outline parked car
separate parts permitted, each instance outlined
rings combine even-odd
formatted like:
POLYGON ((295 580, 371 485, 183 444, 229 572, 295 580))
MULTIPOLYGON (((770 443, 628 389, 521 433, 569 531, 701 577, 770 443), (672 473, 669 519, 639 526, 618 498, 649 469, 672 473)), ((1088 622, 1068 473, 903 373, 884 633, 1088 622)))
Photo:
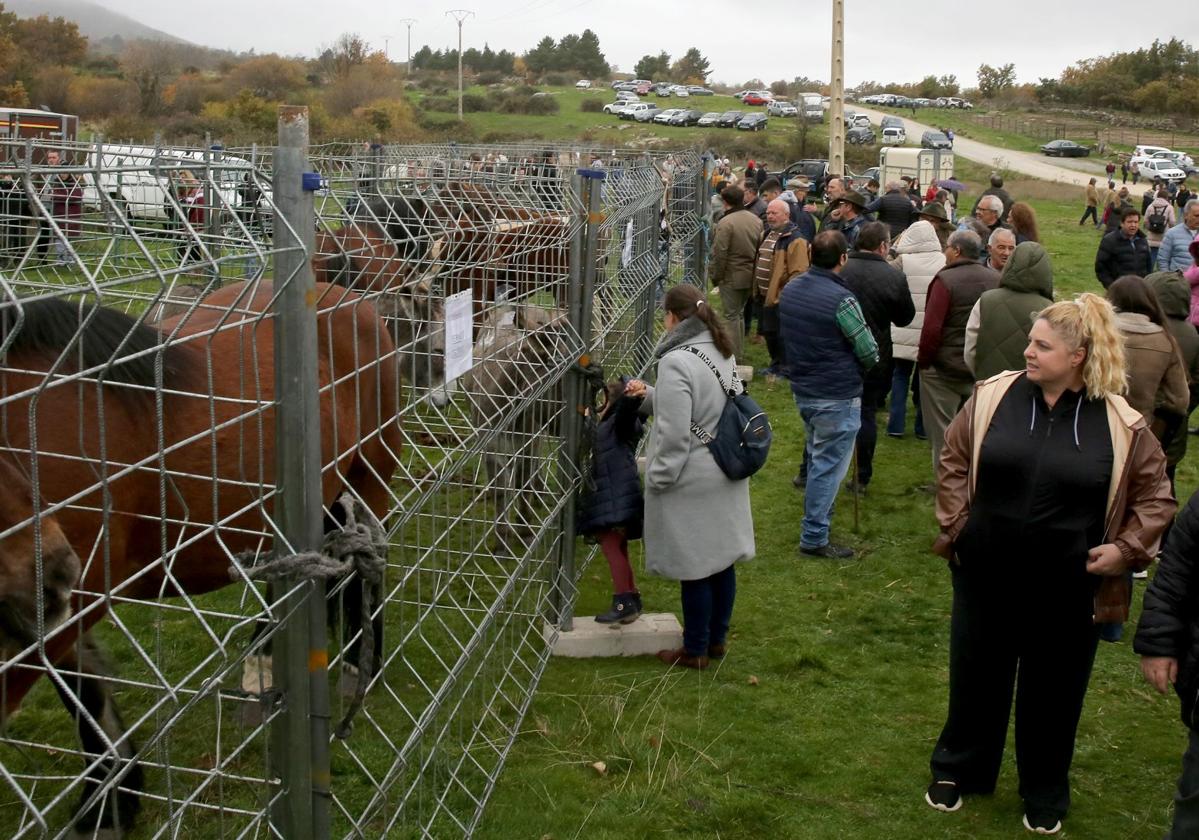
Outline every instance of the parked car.
POLYGON ((921 144, 922 148, 933 149, 952 149, 952 145, 945 134, 939 131, 931 130, 924 132, 921 138, 921 144))
POLYGON ((632 119, 638 122, 650 122, 661 110, 656 104, 652 103, 643 102, 636 105, 622 113, 621 118, 632 119))
POLYGON ((1069 157, 1084 157, 1089 156, 1091 149, 1068 139, 1058 139, 1049 142, 1041 146, 1042 153, 1048 156, 1069 157))
POLYGON ((670 109, 660 110, 653 118, 653 122, 658 123, 666 124, 670 122, 671 118, 685 109, 670 108, 670 109))
POLYGON ((1172 161, 1189 174, 1195 167, 1194 160, 1188 155, 1183 152, 1175 151, 1159 151, 1150 155, 1155 158, 1167 159, 1172 161))
POLYGON ((659 83, 653 87, 652 92, 659 97, 670 97, 672 93, 672 86, 667 83, 659 83))
POLYGON ((622 110, 626 108, 633 103, 626 100, 618 100, 604 106, 602 110, 604 113, 613 114, 617 114, 622 110))
POLYGON ((704 116, 704 112, 696 109, 680 109, 669 121, 669 125, 684 126, 690 126, 698 124, 699 120, 704 116))
POLYGON ((623 81, 625 82, 618 82, 613 84, 613 90, 619 92, 634 92, 638 86, 631 82, 623 81))
POLYGON ((714 91, 698 85, 687 86, 687 89, 692 96, 710 96, 714 95, 714 91))
POLYGON ((674 96, 682 98, 689 97, 690 93, 685 87, 679 86, 673 86, 672 91, 674 96))
POLYGON ((824 159, 805 159, 794 162, 776 175, 784 186, 788 180, 795 177, 805 177, 812 185, 811 195, 821 195, 828 179, 828 161, 824 159))
POLYGON ((902 127, 888 126, 881 128, 881 144, 890 146, 903 145, 906 143, 906 130, 902 127))
POLYGON ((1135 158, 1133 160, 1138 162, 1140 170, 1140 176, 1142 180, 1152 181, 1155 177, 1160 178, 1164 181, 1182 181, 1186 179, 1186 172, 1171 160, 1156 158, 1145 158, 1139 160, 1135 158))
POLYGON ((721 114, 717 122, 718 127, 733 127, 745 116, 744 112, 736 110, 731 110, 721 114))
POLYGON ((764 113, 753 113, 744 117, 736 123, 736 129, 743 130, 759 131, 766 128, 768 123, 768 116, 764 113))
POLYGON ((855 127, 850 129, 846 134, 846 142, 852 145, 871 145, 875 143, 876 137, 872 129, 868 127, 855 127))
POLYGON ((592 85, 589 80, 580 80, 576 82, 575 87, 578 89, 590 89, 592 85))
POLYGON ((639 102, 640 98, 637 94, 626 90, 616 92, 616 97, 618 101, 639 102))
POLYGON ((865 128, 869 129, 871 126, 870 118, 864 114, 855 114, 849 128, 865 128))
POLYGON ((848 186, 856 188, 864 189, 866 184, 872 180, 877 181, 879 177, 880 167, 875 166, 867 169, 863 172, 859 174, 855 174, 851 173, 847 174, 848 186))
POLYGON ((696 124, 701 127, 717 126, 722 115, 722 112, 706 112, 698 119, 696 124))
POLYGON ((932 105, 932 101, 927 98, 919 97, 911 100, 911 103, 917 107, 929 107, 932 105))
POLYGON ((798 113, 796 106, 789 102, 781 100, 776 100, 767 104, 766 113, 771 116, 790 117, 796 116, 798 113))
POLYGON ((743 103, 750 106, 759 106, 764 105, 773 100, 762 94, 762 92, 755 91, 747 94, 741 99, 743 103))
POLYGON ((895 107, 904 108, 908 108, 912 107, 913 101, 909 98, 905 96, 896 96, 891 104, 895 107))
POLYGON ((652 89, 652 83, 646 82, 635 85, 634 91, 640 96, 648 95, 652 89))
POLYGON ((880 125, 881 128, 896 127, 903 129, 905 125, 901 117, 893 115, 885 115, 881 118, 880 125))
POLYGON ((1143 157, 1152 157, 1160 153, 1172 151, 1165 147, 1150 145, 1135 145, 1132 158, 1143 157))

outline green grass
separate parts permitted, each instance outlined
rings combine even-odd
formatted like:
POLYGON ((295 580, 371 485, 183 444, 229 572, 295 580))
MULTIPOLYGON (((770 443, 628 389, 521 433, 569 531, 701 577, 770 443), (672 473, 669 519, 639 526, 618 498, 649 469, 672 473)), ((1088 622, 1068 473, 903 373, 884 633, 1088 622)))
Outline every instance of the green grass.
MULTIPOLYGON (((790 486, 802 448, 802 431, 786 384, 754 382, 754 392, 771 414, 777 436, 769 465, 751 483, 758 558, 738 568, 739 588, 728 658, 706 673, 669 671, 654 659, 552 660, 477 836, 487 838, 660 837, 733 838, 1010 838, 1023 835, 1012 747, 1008 749, 996 794, 970 800, 955 815, 936 814, 922 802, 930 754, 946 713, 950 578, 942 562, 927 551, 936 533, 932 499, 915 489, 932 478, 928 447, 912 437, 880 439, 874 479, 854 527, 852 498, 841 496, 834 520, 834 534, 858 547, 861 559, 844 564, 797 557, 803 497, 790 486)), ((1142 680, 1129 640, 1135 623, 1129 623, 1125 642, 1101 645, 1081 725, 1072 775, 1074 804, 1061 837, 1149 839, 1164 832, 1185 731, 1177 718, 1177 700, 1157 696, 1142 680)), ((1098 288, 1091 269, 1097 234, 1076 224, 1082 201, 1041 183, 1013 180, 1007 185, 1015 198, 1030 197, 1055 264, 1058 297, 1098 288)), ((584 574, 577 613, 588 616, 605 608, 611 587, 602 559, 584 574)), ((639 580, 648 610, 678 612, 678 584, 642 575, 639 580)), ((1178 488, 1183 499, 1195 490, 1194 454, 1180 466, 1178 488)), ((960 173, 969 183, 981 183, 986 168, 968 164, 960 173)), ((766 363, 760 346, 753 345, 748 361, 766 363)))

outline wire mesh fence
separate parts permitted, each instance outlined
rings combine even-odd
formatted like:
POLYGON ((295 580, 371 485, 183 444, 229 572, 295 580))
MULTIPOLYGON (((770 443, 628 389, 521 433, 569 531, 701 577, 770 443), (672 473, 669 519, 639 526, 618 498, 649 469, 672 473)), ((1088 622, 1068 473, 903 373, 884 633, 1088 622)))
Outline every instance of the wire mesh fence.
POLYGON ((576 555, 572 505, 586 475, 587 405, 602 374, 641 373, 650 361, 657 303, 668 284, 703 278, 703 161, 696 155, 597 154, 580 147, 334 146, 235 150, 26 143, 0 148, 0 677, 0 830, 13 837, 467 836, 478 822, 545 667, 556 627, 569 625, 576 581, 587 557, 576 555))

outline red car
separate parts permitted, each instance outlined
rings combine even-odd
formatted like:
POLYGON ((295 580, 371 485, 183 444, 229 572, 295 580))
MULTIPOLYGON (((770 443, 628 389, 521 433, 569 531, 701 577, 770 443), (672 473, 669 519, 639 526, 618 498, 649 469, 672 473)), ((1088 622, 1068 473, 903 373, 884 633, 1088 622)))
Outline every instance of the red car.
POLYGON ((773 100, 755 92, 747 94, 742 100, 745 105, 756 106, 764 105, 773 100))

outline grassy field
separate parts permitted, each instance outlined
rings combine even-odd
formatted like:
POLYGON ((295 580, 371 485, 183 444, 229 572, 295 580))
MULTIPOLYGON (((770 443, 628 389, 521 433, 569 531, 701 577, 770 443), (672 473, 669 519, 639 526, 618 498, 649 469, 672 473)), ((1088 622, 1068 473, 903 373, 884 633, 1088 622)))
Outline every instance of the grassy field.
MULTIPOLYGON (((927 445, 912 438, 880 440, 874 480, 855 521, 852 497, 841 495, 834 522, 834 536, 857 547, 860 558, 843 564, 797 556, 803 497, 791 486, 804 439, 786 383, 754 382, 754 393, 771 413, 777 437, 769 466, 751 482, 758 557, 738 569, 739 591, 728 658, 706 673, 665 669, 656 659, 553 660, 477 836, 488 838, 658 837, 735 838, 1010 838, 1024 835, 1011 744, 995 795, 967 799, 961 812, 938 814, 923 804, 929 757, 946 709, 950 578, 942 562, 927 551, 936 532, 932 498, 915 490, 932 476, 927 445)), ((1127 636, 1123 643, 1101 644, 1080 731, 1072 778, 1074 805, 1061 836, 1079 838, 1158 838, 1168 824, 1172 787, 1185 738, 1175 699, 1159 697, 1143 682, 1127 636)), ((1013 197, 1029 199, 1040 215, 1041 232, 1054 261, 1058 297, 1098 288, 1090 268, 1098 235, 1076 223, 1082 202, 1045 183, 1008 180, 1013 197)), ((577 613, 588 616, 606 607, 610 583, 602 560, 587 568, 577 613)), ((644 576, 640 580, 647 609, 679 613, 677 584, 644 576)), ((1179 494, 1188 497, 1199 478, 1192 454, 1179 469, 1179 494)), ((977 185, 986 170, 963 165, 960 177, 977 185)), ((758 367, 766 362, 760 345, 748 357, 758 367)))

